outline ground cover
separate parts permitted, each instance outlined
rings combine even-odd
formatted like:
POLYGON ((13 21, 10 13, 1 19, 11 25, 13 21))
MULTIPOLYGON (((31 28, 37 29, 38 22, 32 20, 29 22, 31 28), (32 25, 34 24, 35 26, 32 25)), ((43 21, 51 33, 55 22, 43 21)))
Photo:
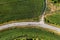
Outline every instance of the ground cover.
POLYGON ((27 40, 31 40, 35 39, 40 40, 60 40, 60 36, 58 36, 53 33, 51 33, 42 29, 32 28, 11 28, 13 29, 9 29, 2 31, 0 31, 0 40, 23 40, 21 39, 27 40))
POLYGON ((0 0, 0 23, 9 22, 10 21, 23 20, 28 19, 26 20, 30 19, 37 20, 37 19, 42 13, 42 11, 44 7, 44 0, 0 0))
POLYGON ((52 24, 60 26, 60 11, 59 13, 60 10, 51 14, 46 15, 45 20, 46 23, 52 24))

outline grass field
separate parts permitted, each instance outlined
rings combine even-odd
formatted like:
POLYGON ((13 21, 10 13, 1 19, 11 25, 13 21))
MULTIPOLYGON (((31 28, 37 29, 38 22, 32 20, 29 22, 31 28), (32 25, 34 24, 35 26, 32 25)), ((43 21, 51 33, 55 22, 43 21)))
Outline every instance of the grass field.
POLYGON ((51 33, 42 29, 32 28, 14 28, 12 29, 11 29, 3 31, 0 32, 0 40, 20 40, 21 36, 22 38, 26 37, 27 39, 28 37, 31 38, 38 38, 40 40, 60 40, 60 36, 58 36, 53 33, 51 33), (24 37, 23 37, 23 36, 24 36, 24 37))
POLYGON ((20 20, 31 19, 35 19, 39 17, 42 13, 42 10, 44 6, 43 3, 44 5, 44 0, 0 0, 0 23, 2 23, 12 21, 20 20))
POLYGON ((60 26, 60 12, 57 11, 57 12, 50 14, 52 15, 48 15, 45 17, 45 21, 48 23, 60 26))

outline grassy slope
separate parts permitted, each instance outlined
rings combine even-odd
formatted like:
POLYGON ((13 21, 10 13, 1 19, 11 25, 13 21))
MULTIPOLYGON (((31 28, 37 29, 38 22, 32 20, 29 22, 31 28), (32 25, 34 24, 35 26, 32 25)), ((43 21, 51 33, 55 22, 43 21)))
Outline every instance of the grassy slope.
POLYGON ((18 28, 14 29, 8 30, 1 32, 0 33, 0 40, 13 40, 11 39, 15 38, 19 36, 26 35, 30 37, 36 37, 36 35, 39 39, 40 37, 40 40, 60 40, 60 36, 55 35, 51 33, 40 29, 32 28, 18 28))
POLYGON ((47 15, 45 18, 45 20, 46 22, 51 24, 60 25, 60 12, 56 12, 51 15, 47 15))
POLYGON ((8 22, 9 21, 20 20, 25 19, 38 18, 40 16, 42 8, 43 8, 43 5, 42 5, 44 1, 45 0, 0 0, 0 23, 8 22))

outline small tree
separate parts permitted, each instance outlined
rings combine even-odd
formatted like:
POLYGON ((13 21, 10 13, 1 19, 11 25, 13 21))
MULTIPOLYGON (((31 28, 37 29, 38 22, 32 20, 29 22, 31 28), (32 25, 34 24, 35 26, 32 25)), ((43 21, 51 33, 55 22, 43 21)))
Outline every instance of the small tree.
POLYGON ((60 1, 60 0, 52 0, 53 1, 55 2, 53 3, 58 3, 58 1, 60 1))

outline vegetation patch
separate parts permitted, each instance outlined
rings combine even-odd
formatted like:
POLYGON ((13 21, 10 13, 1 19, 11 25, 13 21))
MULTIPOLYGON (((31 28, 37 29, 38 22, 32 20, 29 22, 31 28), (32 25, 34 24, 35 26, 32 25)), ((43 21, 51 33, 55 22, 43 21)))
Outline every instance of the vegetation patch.
POLYGON ((44 7, 44 0, 0 0, 0 23, 2 23, 12 21, 21 20, 30 19, 37 20, 38 17, 42 14, 42 10, 44 7))
POLYGON ((47 15, 45 18, 45 22, 48 23, 60 26, 60 13, 59 12, 55 12, 55 13, 50 14, 52 15, 47 15))
POLYGON ((51 0, 51 4, 52 2, 55 6, 60 7, 60 0, 51 0))
POLYGON ((60 40, 60 36, 58 36, 53 33, 51 33, 42 29, 32 28, 13 28, 11 29, 5 30, 0 32, 0 40, 60 40))
POLYGON ((52 0, 54 4, 55 3, 60 3, 60 0, 52 0))

